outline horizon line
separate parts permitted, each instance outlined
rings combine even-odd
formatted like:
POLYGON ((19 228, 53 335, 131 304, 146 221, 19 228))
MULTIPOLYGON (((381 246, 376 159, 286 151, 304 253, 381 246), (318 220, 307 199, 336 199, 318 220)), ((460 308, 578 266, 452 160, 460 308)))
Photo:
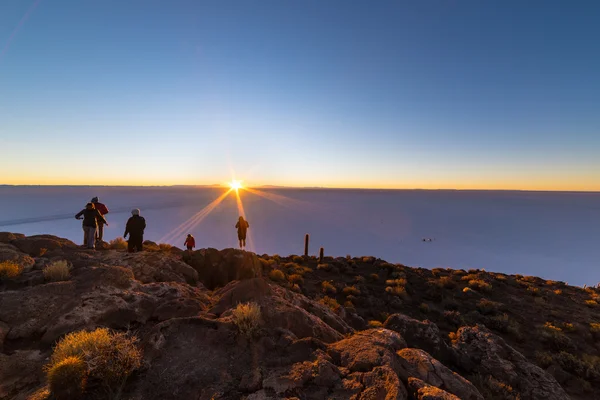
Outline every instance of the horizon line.
MULTIPOLYGON (((563 190, 541 189, 504 189, 482 188, 417 188, 419 187, 407 188, 347 187, 311 186, 290 186, 268 185, 258 185, 254 186, 250 185, 246 188, 257 189, 270 189, 325 190, 362 190, 367 191, 371 190, 384 191, 466 191, 509 192, 529 192, 552 193, 600 193, 600 190, 563 190)), ((0 187, 70 187, 75 188, 79 187, 83 188, 88 187, 117 188, 225 188, 229 186, 220 184, 208 185, 189 185, 185 184, 161 185, 129 185, 109 184, 105 185, 99 184, 92 184, 88 185, 76 184, 72 185, 68 184, 0 184, 0 187)))

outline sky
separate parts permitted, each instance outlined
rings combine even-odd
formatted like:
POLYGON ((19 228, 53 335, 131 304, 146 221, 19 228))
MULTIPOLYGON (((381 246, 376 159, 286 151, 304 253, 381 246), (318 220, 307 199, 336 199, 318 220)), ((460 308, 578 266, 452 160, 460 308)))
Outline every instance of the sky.
POLYGON ((205 1, 193 0, 1 0, 0 11, 0 184, 139 185, 217 184, 235 177, 248 185, 322 186, 326 187, 504 189, 600 191, 600 1, 508 0, 370 1, 308 0, 205 1))

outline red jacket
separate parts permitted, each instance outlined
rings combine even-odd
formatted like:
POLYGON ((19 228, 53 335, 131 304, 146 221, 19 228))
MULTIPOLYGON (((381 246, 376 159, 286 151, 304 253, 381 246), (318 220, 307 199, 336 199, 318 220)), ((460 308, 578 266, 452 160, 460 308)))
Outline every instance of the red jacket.
POLYGON ((102 203, 98 202, 93 204, 95 205, 95 207, 100 213, 101 215, 105 215, 109 213, 109 212, 108 208, 102 203))
POLYGON ((187 237, 185 243, 183 244, 187 247, 191 247, 194 248, 195 246, 195 241, 194 237, 187 237))

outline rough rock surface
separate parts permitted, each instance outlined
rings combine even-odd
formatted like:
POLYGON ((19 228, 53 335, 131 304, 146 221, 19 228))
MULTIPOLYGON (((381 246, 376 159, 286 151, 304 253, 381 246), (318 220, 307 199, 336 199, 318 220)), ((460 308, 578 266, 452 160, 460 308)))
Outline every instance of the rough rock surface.
POLYGON ((450 356, 450 349, 442 339, 442 336, 436 324, 427 320, 423 321, 419 321, 402 314, 393 314, 384 322, 384 327, 400 333, 407 343, 409 347, 424 349, 438 359, 447 360, 450 356))
POLYGON ((26 273, 31 270, 35 264, 35 260, 30 256, 22 253, 13 245, 0 242, 0 262, 7 261, 12 261, 20 265, 26 273))
POLYGON ((460 398, 436 387, 432 386, 417 378, 408 378, 408 390, 414 399, 419 400, 461 400, 460 398))
POLYGON ((423 350, 410 348, 406 348, 401 350, 397 353, 401 359, 400 363, 402 367, 399 374, 404 381, 408 381, 410 377, 415 377, 420 379, 430 385, 437 387, 453 394, 464 400, 483 400, 484 398, 474 386, 467 380, 446 367, 423 350))
POLYGON ((49 251, 66 248, 69 249, 73 249, 77 248, 77 245, 69 240, 50 235, 34 235, 36 236, 21 237, 11 241, 11 243, 21 251, 31 256, 36 257, 40 256, 49 251))
POLYGON ((205 250, 200 250, 190 253, 184 253, 183 256, 184 261, 193 267, 198 273, 199 279, 207 288, 212 289, 225 286, 231 281, 255 278, 262 274, 262 266, 257 256, 252 253, 234 249, 226 249, 222 251, 210 248, 205 250))
POLYGON ((522 400, 529 399, 564 400, 569 398, 555 378, 545 371, 530 362, 520 353, 505 343, 503 339, 481 326, 474 327, 463 327, 458 330, 456 339, 453 344, 456 354, 457 361, 465 370, 492 376, 500 381, 507 383, 520 392, 522 400))

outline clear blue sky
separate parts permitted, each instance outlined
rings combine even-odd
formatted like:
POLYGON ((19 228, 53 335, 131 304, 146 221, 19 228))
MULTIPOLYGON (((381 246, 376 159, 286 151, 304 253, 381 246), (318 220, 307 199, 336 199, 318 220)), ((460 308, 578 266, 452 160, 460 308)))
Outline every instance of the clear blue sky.
POLYGON ((499 188, 600 190, 600 1, 456 1, 372 1, 296 0, 258 1, 100 0, 2 0, 0 10, 0 183, 79 184, 212 184, 229 180, 232 172, 249 184, 349 186, 354 187, 499 188))

